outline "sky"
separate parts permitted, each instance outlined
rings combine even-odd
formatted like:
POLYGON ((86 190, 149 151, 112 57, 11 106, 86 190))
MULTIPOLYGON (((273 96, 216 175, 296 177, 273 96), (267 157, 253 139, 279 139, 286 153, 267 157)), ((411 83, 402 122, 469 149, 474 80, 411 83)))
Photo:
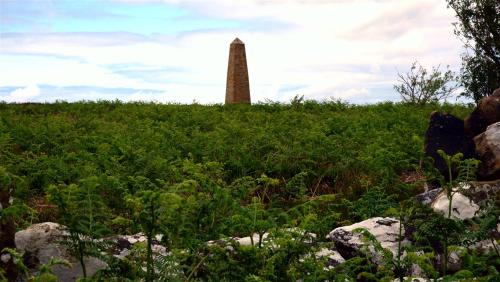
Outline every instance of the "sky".
POLYGON ((360 104, 399 100, 399 95, 393 89, 398 73, 408 71, 413 61, 417 60, 425 67, 449 65, 452 70, 459 71, 462 44, 453 33, 454 12, 446 7, 446 0, 0 0, 0 100, 8 102, 41 102, 95 100, 150 101, 165 103, 192 103, 215 104, 224 102, 229 46, 236 37, 245 42, 249 72, 252 102, 278 101, 287 102, 297 95, 320 101, 337 100, 360 104))

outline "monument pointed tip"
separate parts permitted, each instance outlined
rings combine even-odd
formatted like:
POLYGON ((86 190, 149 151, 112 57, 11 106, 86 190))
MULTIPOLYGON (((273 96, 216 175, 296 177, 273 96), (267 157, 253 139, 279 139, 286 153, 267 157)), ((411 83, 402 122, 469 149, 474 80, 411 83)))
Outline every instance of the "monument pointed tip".
POLYGON ((230 44, 245 44, 238 38, 237 38, 230 44))

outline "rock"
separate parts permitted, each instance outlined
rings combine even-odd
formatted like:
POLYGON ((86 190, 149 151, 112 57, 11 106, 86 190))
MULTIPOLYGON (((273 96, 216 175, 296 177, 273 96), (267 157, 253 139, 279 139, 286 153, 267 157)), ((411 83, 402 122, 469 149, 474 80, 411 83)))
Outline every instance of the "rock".
MULTIPOLYGON (((404 276, 403 281, 408 282, 426 282, 430 280, 426 278, 416 277, 405 277, 404 276)), ((392 280, 395 282, 399 282, 401 280, 397 279, 392 280)))
POLYGON ((454 251, 453 250, 450 254, 449 252, 448 261, 448 265, 447 267, 448 271, 452 272, 456 272, 460 270, 461 270, 462 260, 462 258, 458 252, 454 251))
MULTIPOLYGON (((113 242, 111 249, 111 253, 116 257, 120 259, 124 259, 126 257, 131 254, 131 251, 135 244, 143 243, 147 243, 147 237, 142 233, 131 235, 118 235, 107 239, 108 241, 113 242)), ((152 248, 154 256, 158 255, 166 256, 168 253, 167 248, 160 243, 162 236, 156 235, 152 241, 152 248)))
MULTIPOLYGON (((454 273, 462 269, 463 255, 463 250, 459 250, 455 251, 451 251, 448 255, 447 270, 447 272, 452 273, 454 273)), ((441 254, 437 254, 435 260, 436 258, 436 269, 442 269, 442 265, 444 260, 441 254)))
MULTIPOLYGON (((360 234, 353 233, 353 230, 360 228, 365 228, 378 240, 383 248, 389 249, 395 257, 397 256, 399 231, 399 220, 392 218, 375 217, 349 226, 345 226, 337 228, 330 232, 327 238, 333 241, 337 250, 343 258, 348 259, 362 254, 362 248, 364 244, 360 234)), ((406 238, 402 240, 402 245, 406 245, 410 242, 406 238)), ((371 248, 369 249, 373 256, 377 256, 376 252, 371 248)), ((404 228, 401 233, 404 234, 404 228)))
MULTIPOLYGON (((254 233, 251 238, 250 236, 244 237, 238 238, 240 237, 234 237, 224 238, 216 240, 212 240, 205 243, 209 246, 214 245, 216 245, 229 249, 232 251, 234 248, 230 245, 232 244, 236 244, 240 246, 258 246, 259 244, 259 234, 255 233, 254 233), (252 241, 253 239, 253 243, 252 245, 252 241)), ((269 234, 267 232, 262 235, 262 240, 261 244, 265 244, 263 243, 267 241, 269 234)))
POLYGON ((495 242, 495 240, 484 240, 475 243, 470 246, 469 247, 475 250, 479 253, 482 254, 495 251, 496 248, 499 248, 498 244, 493 242, 495 242))
POLYGON ((471 182, 471 189, 464 192, 467 197, 480 206, 484 204, 490 200, 495 198, 497 194, 500 190, 500 180, 496 180, 494 181, 479 181, 471 182))
POLYGON ((411 264, 409 271, 411 277, 426 277, 425 272, 418 264, 413 264, 415 263, 411 264))
POLYGON ((415 196, 416 200, 426 205, 431 204, 437 197, 441 192, 443 190, 440 188, 436 189, 433 189, 415 196))
POLYGON ((477 153, 481 162, 478 168, 478 178, 483 179, 498 179, 500 176, 500 122, 490 125, 486 130, 486 131, 479 135, 474 138, 477 153))
MULTIPOLYGON (((63 266, 53 266, 52 271, 59 281, 75 281, 83 275, 80 263, 70 255, 67 247, 61 244, 60 241, 65 234, 64 227, 56 223, 46 222, 45 223, 35 224, 24 230, 20 231, 15 234, 15 241, 17 250, 24 253, 24 258, 32 271, 36 271, 40 265, 48 263, 51 258, 58 258, 66 260, 72 264, 71 268, 63 266)), ((86 257, 84 260, 88 277, 91 276, 98 271, 107 267, 106 263, 94 257, 86 257)))
MULTIPOLYGON (((460 119, 449 114, 444 114, 437 112, 433 112, 430 118, 430 122, 425 137, 425 151, 426 155, 431 157, 434 161, 434 165, 445 178, 447 180, 449 180, 448 168, 445 162, 437 152, 438 150, 442 150, 449 155, 454 155, 459 152, 463 153, 465 159, 476 157, 474 144, 472 135, 466 134, 464 130, 464 122, 460 119)), ((452 171, 453 177, 457 175, 457 171, 452 171)))
MULTIPOLYGON (((253 240, 253 245, 259 245, 259 234, 255 233, 254 233, 251 239, 251 236, 239 238, 237 237, 233 238, 239 245, 244 246, 251 246, 252 244, 252 238, 253 240)), ((269 234, 268 233, 264 233, 262 236, 262 241, 265 241, 267 238, 269 234)))
POLYGON ((464 127, 467 133, 473 136, 479 135, 485 131, 489 125, 500 121, 500 87, 494 91, 492 95, 483 98, 479 101, 477 106, 471 114, 466 118, 464 123, 464 127))
POLYGON ((314 254, 319 259, 327 257, 327 262, 326 266, 328 269, 332 269, 345 262, 345 260, 339 252, 335 250, 332 250, 327 248, 323 248, 314 254))
MULTIPOLYGON (((473 218, 479 210, 479 206, 461 193, 456 192, 452 199, 452 211, 451 216, 455 218, 463 220, 473 218)), ((441 213, 446 217, 448 216, 449 205, 449 201, 444 190, 431 204, 431 208, 435 211, 441 213)))
MULTIPOLYGON (((224 238, 216 240, 208 241, 206 245, 218 245, 224 247, 233 242, 241 246, 252 246, 252 239, 254 247, 259 245, 259 233, 254 233, 251 238, 250 236, 244 237, 234 237, 224 238)), ((317 236, 316 234, 310 232, 304 233, 305 231, 299 228, 286 228, 281 230, 278 230, 278 232, 283 232, 290 235, 294 238, 301 238, 305 244, 313 244, 317 236)), ((278 247, 273 243, 271 239, 268 238, 270 234, 267 232, 262 235, 262 245, 266 244, 272 248, 278 247)))

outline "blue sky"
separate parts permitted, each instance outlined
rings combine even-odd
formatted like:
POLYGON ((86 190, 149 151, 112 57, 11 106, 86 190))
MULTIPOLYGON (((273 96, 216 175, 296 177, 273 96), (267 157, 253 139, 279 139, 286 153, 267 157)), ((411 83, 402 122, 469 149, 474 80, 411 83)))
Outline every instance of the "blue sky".
POLYGON ((253 101, 288 101, 298 93, 309 99, 341 99, 355 103, 369 103, 389 100, 397 102, 398 96, 392 89, 398 71, 406 71, 414 60, 419 60, 424 66, 449 65, 455 70, 459 70, 461 45, 453 34, 453 12, 447 9, 445 0, 308 0, 111 0, 0 0, 0 100, 11 102, 39 102, 111 99, 185 103, 220 103, 224 101, 228 51, 229 43, 237 36, 246 43, 253 101))

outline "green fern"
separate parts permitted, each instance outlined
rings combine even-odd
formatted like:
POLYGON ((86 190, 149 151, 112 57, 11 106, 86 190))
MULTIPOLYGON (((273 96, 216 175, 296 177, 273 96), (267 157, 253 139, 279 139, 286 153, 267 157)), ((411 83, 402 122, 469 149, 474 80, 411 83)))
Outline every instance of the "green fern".
POLYGON ((62 243, 68 246, 70 253, 77 258, 81 265, 84 278, 87 278, 87 273, 84 258, 88 256, 99 257, 101 251, 104 247, 104 242, 99 240, 110 232, 104 223, 108 218, 109 213, 99 193, 99 185, 96 177, 90 177, 80 181, 79 185, 75 184, 54 186, 56 185, 51 185, 47 192, 49 201, 57 205, 59 210, 61 219, 60 223, 64 225, 68 234, 63 237, 62 243))

